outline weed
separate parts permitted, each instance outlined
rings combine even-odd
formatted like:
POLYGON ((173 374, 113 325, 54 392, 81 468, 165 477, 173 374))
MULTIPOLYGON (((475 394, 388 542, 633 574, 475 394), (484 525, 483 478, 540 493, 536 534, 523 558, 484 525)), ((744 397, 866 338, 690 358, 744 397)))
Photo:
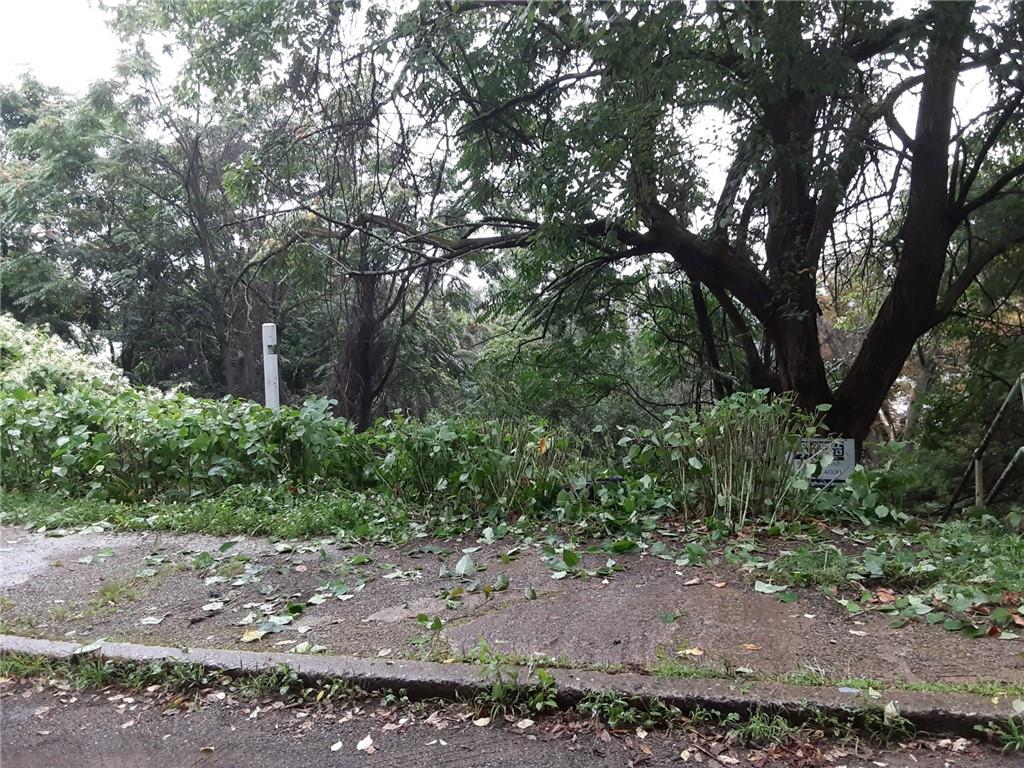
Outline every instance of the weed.
POLYGON ((728 736, 730 740, 749 745, 776 745, 785 743, 793 739, 799 731, 798 727, 790 723, 786 718, 779 714, 773 714, 758 710, 745 720, 740 719, 728 729, 728 736))
POLYGON ((11 678, 31 678, 51 675, 54 668, 54 662, 45 657, 19 654, 1 654, 0 659, 0 677, 11 678))
POLYGON ((545 669, 528 666, 525 671, 525 681, 521 681, 522 676, 518 668, 507 665, 500 656, 490 653, 485 643, 478 647, 483 678, 488 686, 487 691, 478 695, 473 702, 479 712, 485 712, 492 718, 503 716, 517 716, 525 713, 540 714, 557 709, 557 685, 553 676, 545 669))
POLYGON ((894 702, 890 702, 883 707, 865 706, 855 711, 854 718, 857 725, 873 742, 884 745, 911 738, 916 734, 916 727, 900 714, 894 702))
POLYGON ((119 604, 137 599, 138 595, 130 579, 107 582, 99 587, 94 595, 86 605, 86 612, 91 613, 98 613, 110 608, 116 608, 119 604))
POLYGON ((838 687, 853 688, 863 691, 901 690, 940 693, 965 693, 986 696, 1024 695, 1024 683, 1012 683, 982 680, 963 682, 923 682, 883 681, 866 678, 836 678, 820 667, 805 666, 794 672, 782 674, 747 671, 739 673, 724 666, 718 667, 708 664, 697 665, 689 664, 663 656, 651 671, 655 676, 668 678, 741 680, 747 682, 773 682, 799 686, 838 687))
POLYGON ((651 671, 658 677, 684 679, 730 679, 735 676, 729 673, 725 668, 721 668, 708 664, 698 665, 684 663, 664 656, 651 671))
POLYGON ((599 721, 613 728, 642 726, 647 728, 658 727, 669 727, 682 720, 682 712, 676 707, 666 704, 659 699, 635 697, 608 691, 587 694, 577 705, 577 709, 583 714, 599 721))
POLYGON ((410 642, 416 645, 423 645, 432 647, 437 646, 441 637, 441 633, 445 622, 438 616, 431 617, 426 614, 419 614, 416 618, 418 623, 425 631, 421 634, 411 638, 410 642))
POLYGON ((823 544, 816 547, 801 547, 794 551, 783 553, 768 565, 768 574, 783 582, 799 586, 831 586, 849 583, 852 577, 858 577, 856 561, 831 544, 823 544))
POLYGON ((501 652, 495 649, 482 638, 475 647, 451 657, 462 663, 483 664, 488 664, 496 661, 503 665, 533 668, 541 665, 546 668, 569 669, 584 669, 590 671, 614 671, 618 668, 611 665, 581 665, 573 662, 564 654, 554 657, 536 654, 528 655, 501 652))
POLYGON ((983 733, 999 745, 1004 752, 1011 751, 1024 752, 1024 714, 1008 718, 1004 723, 1000 724, 989 722, 987 726, 976 726, 976 730, 983 733))
POLYGON ((241 694, 249 698, 260 699, 273 695, 287 696, 289 692, 300 686, 300 682, 298 674, 285 664, 281 664, 276 669, 258 674, 238 677, 236 681, 236 687, 241 694))
POLYGON ((0 634, 30 635, 35 629, 37 624, 37 618, 34 616, 29 616, 13 614, 6 610, 3 617, 0 621, 0 634))
POLYGON ((179 662, 140 663, 109 660, 96 656, 88 656, 57 660, 22 654, 2 654, 0 658, 0 677, 57 679, 78 690, 104 688, 114 686, 130 690, 142 690, 157 685, 166 692, 185 693, 215 686, 224 686, 244 697, 260 700, 272 697, 309 704, 323 704, 364 698, 368 695, 359 688, 343 680, 304 681, 295 671, 284 665, 270 671, 252 674, 211 671, 198 664, 179 662))

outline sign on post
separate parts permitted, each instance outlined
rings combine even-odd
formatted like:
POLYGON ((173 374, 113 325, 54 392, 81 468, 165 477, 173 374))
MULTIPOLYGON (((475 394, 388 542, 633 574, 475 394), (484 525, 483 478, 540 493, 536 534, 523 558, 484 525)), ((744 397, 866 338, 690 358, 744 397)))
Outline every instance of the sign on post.
POLYGON ((277 331, 275 323, 263 323, 262 329, 265 395, 265 405, 269 408, 276 410, 280 407, 278 358, 277 351, 277 331))
POLYGON ((855 443, 854 439, 832 438, 803 438, 800 442, 800 447, 792 456, 794 469, 799 472, 808 460, 822 467, 817 474, 809 479, 811 485, 818 488, 845 483, 849 478, 855 466, 855 443))

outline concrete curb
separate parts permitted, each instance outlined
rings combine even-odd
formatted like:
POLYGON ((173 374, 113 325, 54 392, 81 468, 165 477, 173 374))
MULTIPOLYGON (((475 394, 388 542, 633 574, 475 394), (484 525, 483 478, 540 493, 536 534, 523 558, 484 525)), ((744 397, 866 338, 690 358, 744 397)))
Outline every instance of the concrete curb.
MULTIPOLYGON (((872 706, 879 708, 894 701, 901 715, 920 729, 934 733, 975 735, 974 726, 1003 721, 1013 715, 1012 697, 991 698, 969 694, 942 694, 897 690, 884 691, 879 699, 866 700, 864 696, 832 688, 706 679, 669 679, 638 675, 557 669, 549 670, 557 684, 559 705, 569 708, 589 694, 603 692, 659 700, 687 712, 699 707, 747 716, 758 710, 779 711, 798 721, 818 714, 848 718, 872 706)), ((103 643, 93 652, 107 659, 140 662, 170 661, 200 664, 209 669, 237 673, 260 673, 285 665, 309 680, 345 680, 366 690, 404 690, 410 698, 470 698, 491 688, 479 666, 461 663, 446 664, 420 661, 209 649, 183 649, 127 643, 103 643)), ((0 654, 18 653, 64 660, 76 654, 83 647, 69 642, 0 635, 0 654)), ((526 683, 529 672, 518 667, 520 681, 526 683)))

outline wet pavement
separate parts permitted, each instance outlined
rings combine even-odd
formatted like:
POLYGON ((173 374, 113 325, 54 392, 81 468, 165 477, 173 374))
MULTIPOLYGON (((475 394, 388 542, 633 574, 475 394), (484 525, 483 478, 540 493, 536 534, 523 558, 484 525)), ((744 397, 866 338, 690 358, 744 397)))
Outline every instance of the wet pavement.
POLYGON ((383 547, 340 548, 331 540, 290 543, 158 533, 79 533, 55 537, 4 526, 0 531, 0 592, 4 633, 86 642, 99 638, 164 645, 282 651, 302 650, 387 658, 478 659, 482 645, 510 656, 555 659, 559 665, 648 671, 664 661, 781 675, 807 668, 831 677, 869 677, 888 682, 947 682, 979 680, 1024 683, 1024 642, 968 637, 921 623, 894 630, 882 614, 851 615, 818 590, 803 589, 793 604, 753 591, 753 575, 726 564, 681 568, 666 560, 640 554, 583 553, 581 568, 595 574, 557 579, 538 547, 516 547, 516 542, 440 541, 423 540, 395 549, 383 547), (598 573, 614 558, 616 571, 598 573))

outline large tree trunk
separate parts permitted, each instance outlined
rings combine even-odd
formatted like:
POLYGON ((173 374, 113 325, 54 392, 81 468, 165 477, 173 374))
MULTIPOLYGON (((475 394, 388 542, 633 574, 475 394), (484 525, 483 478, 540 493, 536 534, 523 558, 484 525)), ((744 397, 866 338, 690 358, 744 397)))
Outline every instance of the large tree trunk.
POLYGON ((906 219, 901 233, 903 242, 893 286, 882 305, 855 360, 836 395, 835 407, 828 415, 828 424, 834 431, 862 440, 866 437, 892 385, 896 381, 917 340, 932 324, 949 241, 954 229, 948 192, 948 150, 958 69, 972 10, 971 3, 938 3, 933 6, 935 18, 919 107, 906 219))

